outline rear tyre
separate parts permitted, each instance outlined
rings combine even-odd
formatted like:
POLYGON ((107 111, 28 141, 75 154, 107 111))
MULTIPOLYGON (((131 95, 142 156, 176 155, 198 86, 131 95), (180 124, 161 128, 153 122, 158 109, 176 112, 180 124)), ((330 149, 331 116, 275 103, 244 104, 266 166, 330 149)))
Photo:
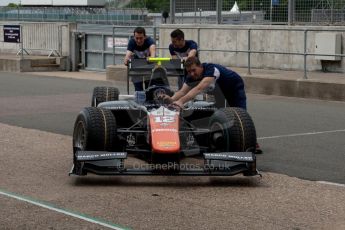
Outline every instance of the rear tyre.
POLYGON ((210 135, 210 147, 212 151, 219 152, 226 151, 235 152, 241 152, 246 151, 255 152, 256 140, 256 132, 254 124, 250 116, 246 110, 240 108, 232 107, 228 107, 226 108, 222 108, 216 111, 211 117, 209 123, 210 135))
POLYGON ((76 155, 75 155, 78 150, 83 151, 112 151, 118 149, 117 146, 118 144, 117 139, 116 120, 111 111, 109 110, 93 107, 87 107, 82 110, 77 117, 74 127, 73 136, 73 159, 75 168, 75 172, 80 175, 85 175, 85 173, 82 169, 82 162, 76 162, 76 155))
POLYGON ((94 88, 92 97, 91 102, 91 106, 93 107, 97 107, 98 104, 103 102, 110 101, 115 101, 119 99, 119 92, 118 88, 114 87, 108 87, 102 86, 100 87, 96 87, 94 88))

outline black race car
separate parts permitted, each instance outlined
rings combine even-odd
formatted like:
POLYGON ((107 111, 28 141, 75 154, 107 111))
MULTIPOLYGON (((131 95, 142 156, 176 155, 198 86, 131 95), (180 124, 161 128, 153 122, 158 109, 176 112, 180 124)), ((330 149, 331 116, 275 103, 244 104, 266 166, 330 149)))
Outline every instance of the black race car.
POLYGON ((129 66, 129 73, 143 72, 150 68, 150 86, 143 92, 137 92, 133 95, 121 95, 116 87, 96 87, 93 92, 91 103, 91 107, 84 108, 78 115, 74 125, 73 142, 73 167, 70 174, 77 175, 84 175, 91 173, 102 175, 213 175, 223 176, 241 174, 248 176, 257 175, 255 151, 256 141, 256 133, 253 121, 248 113, 244 109, 231 107, 216 109, 212 101, 198 100, 187 103, 183 109, 175 108, 161 100, 159 95, 164 94, 172 95, 173 93, 169 86, 168 77, 172 70, 176 75, 183 74, 183 66, 179 60, 163 59, 163 64, 161 57, 149 61, 160 61, 154 65, 146 60, 132 61, 129 66))

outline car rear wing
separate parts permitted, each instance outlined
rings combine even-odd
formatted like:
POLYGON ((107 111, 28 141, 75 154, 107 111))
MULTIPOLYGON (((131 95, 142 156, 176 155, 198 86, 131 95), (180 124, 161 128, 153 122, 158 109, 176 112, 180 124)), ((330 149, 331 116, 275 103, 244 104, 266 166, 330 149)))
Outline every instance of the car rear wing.
POLYGON ((149 57, 151 58, 133 59, 129 60, 129 62, 127 68, 127 92, 129 95, 129 85, 130 77, 136 76, 149 77, 150 77, 152 73, 155 68, 162 68, 166 71, 167 77, 174 77, 183 76, 184 74, 184 69, 183 60, 181 59, 174 59, 170 58, 158 57, 153 58, 149 57))

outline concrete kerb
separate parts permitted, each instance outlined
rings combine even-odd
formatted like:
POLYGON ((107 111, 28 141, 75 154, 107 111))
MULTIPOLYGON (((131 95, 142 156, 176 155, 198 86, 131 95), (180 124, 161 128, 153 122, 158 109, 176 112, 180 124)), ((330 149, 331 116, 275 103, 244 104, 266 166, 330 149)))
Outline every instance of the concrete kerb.
POLYGON ((345 75, 342 73, 328 73, 317 71, 308 72, 308 78, 306 79, 302 76, 304 75, 303 71, 288 71, 276 70, 254 69, 251 75, 247 75, 247 69, 241 68, 234 68, 243 78, 245 82, 247 92, 249 93, 295 97, 319 99, 324 100, 345 101, 345 75))
POLYGON ((106 69, 106 79, 109 80, 122 81, 126 81, 127 75, 127 67, 123 65, 108 65, 106 69))
POLYGON ((66 57, 57 57, 35 56, 27 56, 23 59, 19 56, 12 54, 0 54, 0 71, 15 72, 23 72, 56 71, 62 71, 66 69, 66 57))
POLYGON ((284 96, 292 97, 311 98, 324 100, 345 101, 345 84, 340 83, 322 82, 311 79, 275 79, 262 77, 250 76, 244 76, 243 79, 244 79, 247 93, 284 96))

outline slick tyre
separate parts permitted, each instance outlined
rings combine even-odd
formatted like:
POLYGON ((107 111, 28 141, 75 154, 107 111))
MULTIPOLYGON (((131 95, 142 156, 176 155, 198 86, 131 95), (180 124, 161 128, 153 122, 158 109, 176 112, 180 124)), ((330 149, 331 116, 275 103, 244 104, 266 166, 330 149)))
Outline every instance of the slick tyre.
POLYGON ((250 116, 246 110, 240 108, 232 107, 226 107, 218 110, 211 116, 209 121, 210 137, 210 147, 212 151, 221 152, 223 151, 238 152, 248 151, 253 152, 255 151, 256 143, 256 132, 254 124, 250 116))
POLYGON ((73 148, 75 149, 83 150, 106 151, 110 151, 114 149, 116 145, 116 120, 111 111, 104 109, 92 107, 85 107, 79 114, 77 118, 74 126, 73 139, 73 148))
POLYGON ((92 151, 111 151, 115 150, 117 145, 116 120, 111 111, 109 110, 93 107, 87 107, 82 110, 77 117, 74 127, 73 136, 73 159, 75 167, 75 172, 79 175, 86 175, 82 168, 82 163, 76 161, 76 155, 75 155, 78 150, 92 151))
POLYGON ((103 102, 110 101, 115 101, 119 99, 119 92, 118 88, 114 87, 108 87, 102 86, 100 87, 96 87, 94 88, 92 97, 91 102, 91 106, 93 107, 97 107, 97 105, 103 102))

